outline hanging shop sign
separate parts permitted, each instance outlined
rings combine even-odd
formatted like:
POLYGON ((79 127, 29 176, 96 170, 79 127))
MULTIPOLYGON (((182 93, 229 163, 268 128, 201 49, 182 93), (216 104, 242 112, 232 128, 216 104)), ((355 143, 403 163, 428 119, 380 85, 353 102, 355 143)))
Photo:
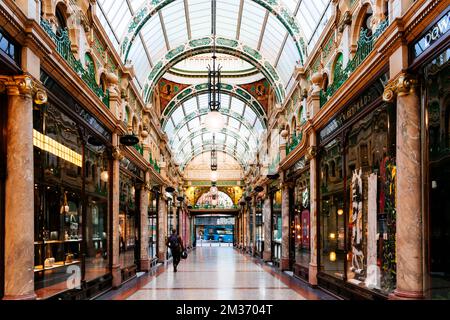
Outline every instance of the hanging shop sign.
POLYGON ((321 130, 319 136, 321 142, 331 136, 334 132, 342 127, 357 115, 367 108, 370 105, 380 97, 383 95, 384 89, 388 81, 389 77, 386 72, 367 89, 361 94, 351 103, 345 107, 342 111, 321 130))
POLYGON ((428 50, 438 41, 442 38, 449 33, 450 27, 450 10, 448 10, 426 33, 423 37, 418 40, 414 45, 413 58, 417 58, 428 50))

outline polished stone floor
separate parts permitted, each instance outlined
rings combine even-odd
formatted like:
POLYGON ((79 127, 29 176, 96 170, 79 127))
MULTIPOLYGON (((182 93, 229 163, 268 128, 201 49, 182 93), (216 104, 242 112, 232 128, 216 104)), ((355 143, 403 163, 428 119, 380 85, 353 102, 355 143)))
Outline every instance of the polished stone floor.
POLYGON ((171 264, 161 268, 152 274, 148 274, 125 284, 122 288, 112 291, 101 297, 101 299, 128 300, 269 300, 304 300, 331 299, 331 297, 320 291, 310 288, 300 281, 260 263, 256 260, 240 253, 232 247, 216 247, 200 247, 191 252, 187 260, 182 260, 178 268, 178 272, 174 273, 171 264))

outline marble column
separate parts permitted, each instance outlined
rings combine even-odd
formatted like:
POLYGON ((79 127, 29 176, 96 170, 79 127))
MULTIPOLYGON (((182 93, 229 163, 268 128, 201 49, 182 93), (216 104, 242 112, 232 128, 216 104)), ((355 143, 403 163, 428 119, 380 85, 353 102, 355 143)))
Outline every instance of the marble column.
POLYGON ((271 240, 272 232, 271 228, 272 222, 271 207, 270 198, 266 198, 264 201, 263 206, 263 211, 262 213, 264 217, 264 245, 263 260, 266 261, 271 261, 272 259, 272 251, 271 240))
POLYGON ((252 233, 252 253, 255 257, 256 253, 256 199, 253 199, 252 204, 252 222, 253 226, 252 233))
POLYGON ((113 276, 112 284, 113 288, 117 288, 121 285, 122 279, 121 275, 120 254, 120 233, 119 228, 120 184, 120 161, 123 157, 120 151, 119 146, 119 138, 118 134, 114 133, 112 139, 113 137, 113 145, 115 146, 113 150, 112 173, 112 244, 112 278, 113 276))
POLYGON ((166 244, 166 240, 168 236, 167 233, 167 201, 162 197, 161 197, 159 202, 158 219, 158 256, 159 262, 165 262, 166 260, 166 255, 167 249, 166 244))
POLYGON ((5 237, 4 250, 5 266, 4 275, 5 279, 4 300, 29 300, 37 298, 34 292, 34 174, 33 151, 33 116, 32 83, 30 78, 25 77, 16 77, 7 81, 0 79, 0 88, 3 84, 8 96, 8 120, 6 126, 6 162, 7 172, 5 186, 5 237))
POLYGON ((397 139, 396 156, 397 168, 396 207, 397 211, 396 234, 397 287, 391 298, 396 299, 419 299, 424 298, 423 279, 423 235, 422 223, 423 219, 421 209, 421 149, 420 120, 420 101, 416 91, 417 81, 408 75, 402 73, 392 86, 388 85, 384 95, 385 100, 394 100, 392 93, 397 94, 396 102, 397 118, 397 139))
POLYGON ((280 266, 281 270, 289 270, 289 249, 290 232, 289 227, 290 223, 289 214, 290 214, 289 209, 289 188, 287 185, 283 185, 282 190, 282 210, 281 215, 282 213, 282 230, 281 255, 280 266))
MULTIPOLYGON (((149 246, 149 228, 148 230, 149 224, 148 216, 149 196, 149 192, 146 186, 144 185, 141 190, 140 199, 140 260, 140 270, 145 272, 150 270, 149 246)), ((148 172, 146 176, 148 177, 148 172)), ((146 181, 148 181, 147 177, 146 181)))
MULTIPOLYGON (((172 211, 172 229, 176 229, 179 235, 180 233, 181 235, 181 230, 178 230, 177 225, 178 220, 177 219, 177 208, 175 204, 175 201, 174 199, 173 204, 174 204, 171 209, 172 211)), ((170 232, 172 231, 171 229, 170 232)), ((175 196, 174 198, 175 199, 175 196)))
POLYGON ((318 214, 318 203, 319 199, 317 197, 319 185, 318 177, 317 176, 318 160, 316 156, 316 133, 312 132, 310 136, 310 147, 308 151, 308 156, 310 160, 310 190, 309 194, 310 198, 310 258, 309 269, 308 273, 309 283, 313 286, 317 286, 318 259, 317 260, 318 254, 317 220, 318 214))

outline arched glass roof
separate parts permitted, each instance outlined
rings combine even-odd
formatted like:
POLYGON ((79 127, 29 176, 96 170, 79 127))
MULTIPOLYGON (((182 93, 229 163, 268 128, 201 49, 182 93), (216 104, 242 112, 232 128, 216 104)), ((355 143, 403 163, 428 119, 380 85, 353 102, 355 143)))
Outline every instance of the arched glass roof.
MULTIPOLYGON (((194 78, 203 83, 206 75, 198 68, 208 63, 208 53, 213 49, 208 47, 212 32, 212 0, 98 0, 97 15, 122 59, 131 61, 136 72, 134 82, 143 92, 146 100, 154 85, 163 76, 176 80, 184 78, 188 84, 194 78)), ((264 76, 274 88, 278 101, 282 101, 284 94, 289 92, 295 84, 294 73, 296 65, 303 63, 309 49, 313 47, 331 16, 332 11, 331 0, 215 0, 217 5, 215 35, 225 49, 218 49, 219 54, 232 56, 225 68, 234 71, 235 78, 259 79, 264 76)), ((208 111, 206 94, 200 92, 184 101, 174 105, 173 110, 162 118, 163 129, 168 135, 175 160, 182 168, 197 155, 211 150, 213 146, 213 134, 204 127, 203 120, 208 111)), ((253 160, 260 136, 266 129, 263 116, 257 115, 250 105, 251 101, 247 101, 223 93, 221 111, 226 119, 226 127, 214 136, 214 146, 234 157, 244 166, 253 160)))
MULTIPOLYGON (((324 24, 324 14, 329 6, 330 0, 217 0, 217 36, 238 40, 261 53, 277 70, 288 93, 294 84, 293 73, 295 66, 303 60, 299 42, 310 43, 320 26, 324 24)), ((211 0, 99 0, 97 14, 116 48, 120 52, 120 44, 139 19, 146 21, 138 31, 128 53, 127 58, 131 60, 135 67, 137 85, 142 88, 148 75, 156 63, 169 51, 193 39, 198 39, 211 35, 211 0), (143 19, 144 11, 148 14, 149 20, 143 19), (151 13, 148 8, 154 9, 151 13)))
MULTIPOLYGON (((208 94, 199 94, 201 95, 195 96, 183 103, 177 108, 163 124, 163 130, 167 133, 171 148, 175 155, 175 160, 183 167, 190 158, 189 156, 200 150, 209 150, 213 144, 213 133, 209 132, 203 124, 205 116, 208 112, 208 94)), ((241 100, 226 94, 221 94, 221 107, 220 111, 226 120, 225 128, 220 132, 215 134, 214 139, 215 145, 221 150, 225 150, 234 155, 244 164, 251 160, 250 155, 255 152, 258 145, 259 138, 265 129, 265 125, 250 106, 241 100)))

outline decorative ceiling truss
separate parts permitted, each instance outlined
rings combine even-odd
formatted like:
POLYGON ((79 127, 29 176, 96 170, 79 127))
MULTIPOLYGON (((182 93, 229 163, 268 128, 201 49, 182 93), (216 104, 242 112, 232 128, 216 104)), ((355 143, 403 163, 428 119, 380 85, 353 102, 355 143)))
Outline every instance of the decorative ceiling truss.
MULTIPOLYGON (((289 92, 295 84, 294 72, 296 66, 302 65, 306 57, 306 46, 310 43, 311 35, 317 35, 328 20, 330 9, 323 14, 324 8, 331 8, 329 0, 216 0, 217 6, 216 22, 217 26, 217 36, 226 39, 233 39, 259 53, 278 72, 284 91, 289 92)), ((211 12, 211 0, 98 0, 97 15, 124 61, 131 61, 135 67, 136 72, 135 83, 142 90, 149 75, 160 60, 169 52, 193 40, 210 36, 212 16, 205 13, 211 12)))
MULTIPOLYGON (((218 37, 215 41, 217 52, 239 57, 256 67, 266 78, 274 89, 277 100, 280 104, 284 101, 285 95, 284 83, 277 71, 268 60, 263 57, 261 53, 242 43, 236 40, 218 37)), ((214 38, 211 36, 204 38, 193 40, 181 45, 165 54, 165 55, 152 69, 148 76, 144 86, 143 93, 144 101, 149 102, 154 88, 163 75, 179 62, 191 56, 207 53, 211 52, 214 46, 214 38)))
MULTIPOLYGON (((120 54, 124 61, 127 59, 133 42, 140 31, 150 19, 175 0, 148 0, 141 6, 131 18, 129 23, 127 24, 126 33, 121 43, 120 50, 120 54)), ((251 0, 255 3, 261 6, 271 13, 283 24, 287 31, 293 39, 299 54, 301 60, 301 64, 303 64, 305 56, 305 44, 301 35, 299 25, 296 18, 284 4, 282 1, 276 0, 251 0)), ((188 34, 192 37, 190 18, 188 7, 185 5, 189 3, 189 0, 184 0, 185 14, 187 25, 188 34)), ((242 21, 243 5, 244 1, 240 1, 239 5, 240 11, 236 21, 239 21, 238 26, 237 34, 239 33, 242 21)), ((233 0, 226 0, 229 2, 233 0)))
MULTIPOLYGON (((226 84, 222 83, 221 85, 221 89, 224 94, 227 94, 240 100, 247 104, 253 111, 257 116, 261 122, 263 128, 266 129, 266 123, 267 121, 266 114, 263 107, 257 99, 251 94, 248 91, 237 85, 226 84)), ((205 84, 200 84, 191 86, 183 90, 170 101, 163 112, 161 122, 163 129, 164 129, 168 119, 170 118, 173 113, 181 104, 195 96, 197 96, 208 92, 208 83, 203 83, 205 84)))

